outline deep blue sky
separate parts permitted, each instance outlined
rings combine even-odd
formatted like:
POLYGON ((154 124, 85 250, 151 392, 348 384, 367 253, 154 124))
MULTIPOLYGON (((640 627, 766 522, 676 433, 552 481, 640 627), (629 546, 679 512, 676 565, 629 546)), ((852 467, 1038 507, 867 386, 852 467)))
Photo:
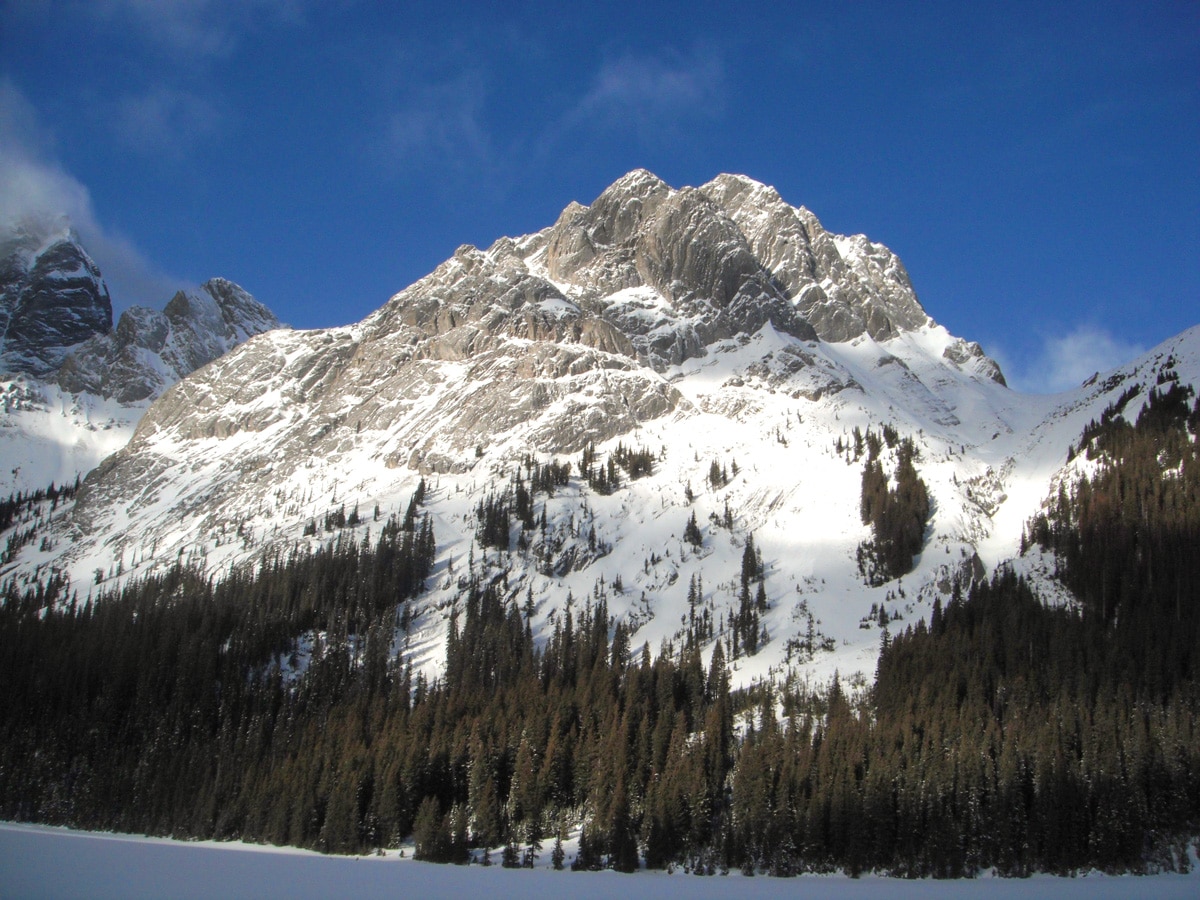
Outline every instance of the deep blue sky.
POLYGON ((928 312, 957 335, 982 342, 1020 386, 1072 384, 1200 321, 1200 5, 1194 1, 1128 3, 631 3, 387 4, 352 0, 0 0, 0 217, 37 206, 69 211, 111 283, 116 304, 164 305, 173 284, 221 275, 239 282, 295 327, 355 322, 466 243, 482 244, 549 226, 569 200, 587 202, 632 167, 647 167, 674 186, 703 183, 722 171, 739 172, 775 186, 789 203, 807 205, 831 231, 866 234, 899 253, 928 312))

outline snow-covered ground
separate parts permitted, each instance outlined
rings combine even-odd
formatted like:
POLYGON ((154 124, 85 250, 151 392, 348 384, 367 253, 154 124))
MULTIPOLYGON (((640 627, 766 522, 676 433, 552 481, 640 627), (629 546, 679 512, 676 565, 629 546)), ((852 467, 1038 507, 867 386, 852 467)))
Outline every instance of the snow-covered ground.
POLYGON ((62 487, 85 475, 106 457, 127 444, 150 401, 127 405, 87 394, 71 394, 55 386, 22 376, 0 378, 0 498, 15 492, 29 492, 48 487, 51 482, 62 487))
POLYGON ((602 898, 620 895, 655 898, 782 897, 830 898, 836 900, 968 897, 992 900, 1053 896, 1059 900, 1119 898, 1193 898, 1200 895, 1200 872, 1195 865, 1189 875, 1109 876, 1093 873, 1072 878, 1037 876, 1027 879, 982 878, 956 881, 903 880, 870 876, 854 879, 839 875, 782 879, 737 875, 702 877, 689 874, 641 871, 635 874, 556 872, 549 867, 547 850, 534 871, 419 863, 394 852, 382 857, 329 857, 307 851, 234 843, 188 842, 0 823, 0 896, 13 900, 63 898, 227 898, 303 898, 448 897, 602 898))

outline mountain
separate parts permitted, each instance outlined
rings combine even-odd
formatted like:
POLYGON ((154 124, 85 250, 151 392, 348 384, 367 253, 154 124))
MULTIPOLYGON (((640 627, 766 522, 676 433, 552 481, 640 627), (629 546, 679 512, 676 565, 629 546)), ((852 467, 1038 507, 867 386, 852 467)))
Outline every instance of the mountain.
POLYGON ((95 394, 128 405, 159 396, 166 388, 254 335, 280 327, 273 313, 234 283, 218 278, 207 281, 197 289, 177 292, 162 311, 136 306, 123 312, 115 330, 95 335, 67 355, 57 373, 57 382, 66 392, 95 394))
POLYGON ((72 347, 112 329, 112 309, 109 293, 95 264, 69 229, 54 229, 48 233, 32 224, 16 227, 0 244, 0 369, 44 378, 56 370, 72 347))
POLYGON ((196 289, 178 292, 162 311, 136 306, 123 311, 114 330, 110 295, 98 268, 69 227, 31 223, 17 228, 0 244, 0 322, 4 334, 0 350, 0 388, 5 404, 0 424, 0 486, 24 492, 44 488, 52 481, 67 485, 127 442, 144 411, 167 387, 254 335, 280 326, 273 313, 235 284, 215 278, 196 289))
MULTIPOLYGON (((928 318, 896 256, 863 237, 836 237, 768 188, 736 175, 679 191, 638 170, 539 233, 458 252, 363 321, 340 329, 258 334, 164 390, 128 440, 75 487, 1 502, 0 817, 201 838, 248 839, 359 854, 411 841, 415 859, 531 865, 553 835, 552 866, 578 869, 877 873, 910 878, 1188 869, 1196 854, 1199 597, 1196 592, 1200 326, 1060 396, 1026 397, 1007 389, 996 363, 928 318)), ((94 335, 64 354, 53 390, 65 383, 102 392, 129 358, 166 373, 197 334, 217 334, 234 291, 220 284, 127 324, 135 339, 94 335)))
MULTIPOLYGON (((273 330, 246 341, 162 392, 125 446, 89 473, 74 502, 59 504, 6 559, 4 574, 29 583, 54 571, 69 577, 81 592, 185 562, 215 576, 338 539, 369 540, 424 482, 438 550, 433 572, 404 641, 413 664, 433 674, 441 661, 450 617, 471 578, 493 580, 529 608, 534 635, 548 635, 565 613, 567 598, 606 596, 609 611, 633 627, 632 645, 681 639, 698 608, 712 624, 707 646, 743 625, 738 587, 748 557, 760 556, 764 607, 754 615, 753 650, 734 664, 737 684, 799 667, 819 677, 873 671, 883 622, 913 622, 953 589, 1018 556, 1024 525, 1069 472, 1068 452, 1087 423, 1133 387, 1132 413, 1161 377, 1200 380, 1200 330, 1192 329, 1126 366, 1065 394, 1049 397, 1015 394, 978 345, 951 335, 926 315, 898 258, 877 242, 827 233, 814 215, 747 177, 724 175, 701 187, 674 189, 646 171, 620 178, 589 205, 570 204, 553 225, 535 234, 499 240, 485 250, 467 246, 358 324, 308 332, 273 330), (866 468, 877 464, 887 485, 909 460, 929 499, 910 572, 863 566, 881 539, 863 519, 866 468), (532 486, 552 462, 561 474, 549 494, 532 486)), ((58 386, 104 392, 107 375, 145 351, 173 366, 178 327, 169 310, 128 329, 155 339, 96 335, 63 361, 58 386)), ((1029 555, 1016 563, 1056 598, 1050 561, 1029 555)))

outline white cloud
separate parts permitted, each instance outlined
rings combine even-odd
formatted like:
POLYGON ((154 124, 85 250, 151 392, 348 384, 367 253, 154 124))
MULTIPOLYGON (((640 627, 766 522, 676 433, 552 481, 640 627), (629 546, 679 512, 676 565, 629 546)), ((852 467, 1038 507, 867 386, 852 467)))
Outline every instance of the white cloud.
POLYGON ((671 53, 658 56, 626 56, 604 63, 596 74, 589 89, 568 117, 570 125, 600 122, 609 127, 633 127, 644 137, 669 129, 683 119, 696 116, 711 117, 721 113, 725 103, 725 79, 723 62, 717 53, 699 48, 687 56, 671 53))
POLYGON ((1081 324, 1065 335, 1049 335, 1043 337, 1040 349, 1027 358, 1015 362, 1001 351, 992 354, 1002 367, 1011 386, 1018 390, 1033 393, 1055 393, 1077 387, 1096 373, 1103 373, 1126 363, 1145 352, 1145 346, 1116 338, 1108 331, 1094 324, 1081 324))
POLYGON ((127 237, 102 225, 94 211, 89 191, 82 183, 52 159, 52 138, 41 125, 34 109, 10 81, 3 79, 0 83, 0 195, 0 227, 6 228, 23 221, 47 222, 67 218, 100 268, 117 308, 137 303, 159 307, 184 283, 164 274, 151 264, 127 237))
POLYGON ((49 133, 41 126, 35 111, 18 89, 8 79, 0 80, 0 135, 4 136, 0 143, 0 225, 8 227, 26 218, 43 216, 49 213, 90 212, 90 199, 84 187, 56 166, 42 161, 48 154, 53 142, 49 133))

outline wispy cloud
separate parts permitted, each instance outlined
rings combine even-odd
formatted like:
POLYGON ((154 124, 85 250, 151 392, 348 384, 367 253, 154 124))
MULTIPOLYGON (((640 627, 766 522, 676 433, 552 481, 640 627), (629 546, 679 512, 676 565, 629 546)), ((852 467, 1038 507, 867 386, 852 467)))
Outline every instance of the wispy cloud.
POLYGON ((175 52, 198 56, 224 55, 232 50, 234 32, 229 20, 222 21, 222 4, 213 0, 111 0, 98 0, 89 4, 94 16, 134 30, 151 44, 175 52))
POLYGON ((160 85, 138 95, 126 95, 115 102, 111 123, 117 138, 123 146, 141 154, 178 159, 185 156, 191 144, 218 135, 226 117, 214 102, 191 92, 176 90, 160 85))
POLYGON ((726 87, 724 65, 719 54, 709 49, 697 48, 687 55, 669 52, 658 55, 627 55, 605 62, 596 73, 588 90, 567 116, 567 126, 601 125, 611 129, 634 129, 643 139, 670 132, 682 121, 693 118, 712 118, 722 113, 725 105, 726 87))
POLYGON ((379 150, 391 169, 411 167, 486 171, 493 184, 512 166, 536 159, 539 166, 567 145, 598 134, 633 134, 640 143, 660 144, 676 137, 680 127, 694 121, 715 118, 724 113, 727 84, 721 56, 698 49, 687 55, 668 50, 654 55, 624 55, 599 64, 582 93, 566 101, 557 115, 520 122, 498 121, 493 114, 492 80, 486 68, 476 68, 414 87, 403 85, 399 101, 393 101, 383 119, 379 150))
POLYGON ((1022 360, 1013 360, 1000 350, 993 354, 1002 367, 1011 386, 1018 390, 1033 393, 1055 393, 1077 387, 1096 373, 1103 373, 1126 363, 1145 352, 1145 347, 1137 343, 1124 341, 1102 328, 1093 324, 1080 324, 1065 335, 1048 335, 1043 337, 1040 349, 1030 357, 1022 360))
POLYGON ((0 142, 0 225, 8 227, 20 220, 55 210, 65 213, 69 210, 80 210, 91 205, 86 189, 55 166, 42 161, 49 153, 53 145, 52 135, 43 127, 33 107, 11 81, 4 79, 0 81, 0 133, 5 136, 0 142))
POLYGON ((6 228, 24 221, 45 222, 67 218, 100 268, 118 307, 137 303, 160 307, 183 282, 162 274, 127 237, 102 225, 94 211, 90 194, 86 187, 53 159, 53 136, 42 126, 35 110, 15 85, 3 78, 0 82, 0 133, 5 137, 0 143, 0 227, 6 228))

